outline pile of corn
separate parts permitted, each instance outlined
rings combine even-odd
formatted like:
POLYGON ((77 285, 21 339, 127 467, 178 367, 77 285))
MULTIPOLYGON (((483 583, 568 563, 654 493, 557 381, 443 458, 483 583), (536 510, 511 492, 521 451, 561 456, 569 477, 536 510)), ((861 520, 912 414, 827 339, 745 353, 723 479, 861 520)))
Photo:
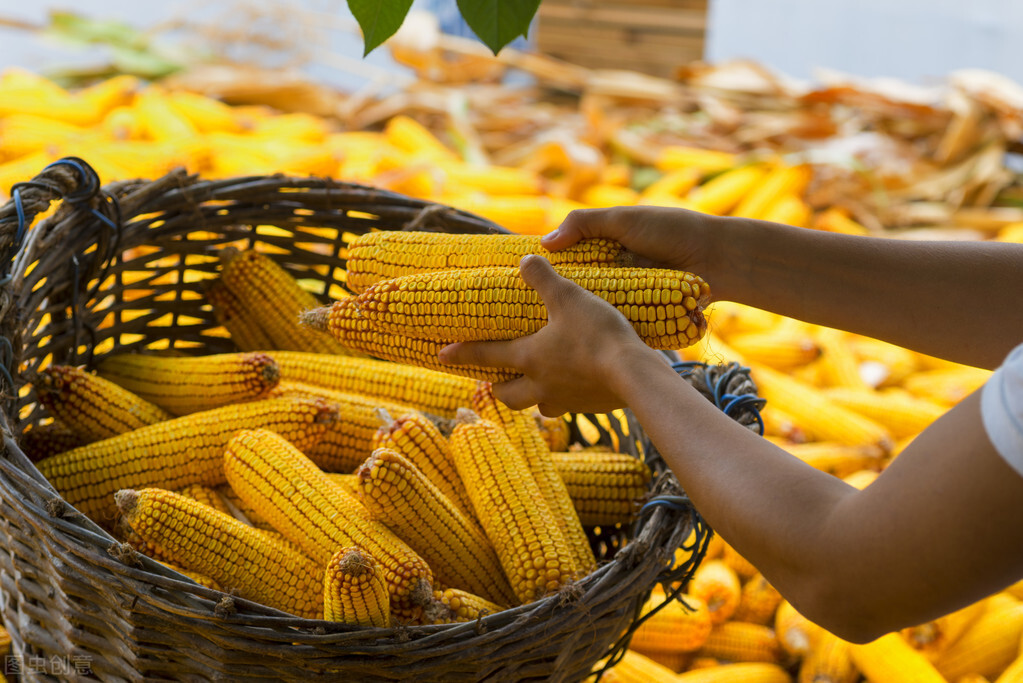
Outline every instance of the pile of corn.
MULTIPOLYGON (((337 334, 359 332, 367 354, 422 365, 445 339, 411 347, 388 331, 324 323, 335 335, 294 323, 297 313, 315 307, 313 297, 298 287, 266 287, 283 299, 253 315, 250 298, 232 291, 225 252, 224 277, 208 290, 208 299, 239 349, 265 354, 195 360, 167 359, 137 366, 114 356, 93 375, 51 366, 38 387, 56 421, 26 434, 22 443, 73 502, 149 555, 253 599, 304 616, 384 620, 383 598, 389 600, 389 620, 463 619, 525 600, 585 571, 586 563, 545 566, 542 591, 535 571, 501 569, 509 585, 480 587, 413 546, 425 540, 401 537, 401 521, 381 522, 368 499, 376 476, 396 476, 414 438, 384 446, 384 434, 427 430, 472 404, 478 379, 344 355, 337 334), (296 511, 274 498, 274 490, 242 478, 246 458, 262 458, 301 473, 308 496, 325 496, 382 534, 328 541, 334 531, 314 522, 294 523, 296 511), (224 574, 220 547, 211 568, 180 552, 191 545, 156 536, 154 519, 167 515, 231 529, 249 539, 224 574), (127 433, 151 439, 160 465, 138 470, 138 450, 124 448, 127 433), (271 556, 295 558, 290 577, 252 570, 251 559, 271 556), (204 468, 175 469, 175 453, 203 442, 204 468), (270 424, 287 443, 257 428, 270 424), (253 576, 251 584, 235 585, 232 576, 253 576), (106 477, 113 472, 133 472, 121 481, 106 477), (428 575, 433 589, 428 599, 422 589, 428 575)), ((783 160, 675 146, 663 148, 653 162, 654 175, 641 182, 626 148, 618 161, 590 158, 581 146, 551 142, 511 167, 472 164, 407 115, 393 116, 375 131, 343 131, 327 119, 251 106, 231 107, 206 97, 120 76, 73 93, 27 71, 9 70, 0 75, 0 196, 60 156, 81 156, 97 169, 103 181, 156 177, 179 165, 210 178, 269 173, 311 174, 364 183, 474 211, 518 233, 540 234, 553 228, 574 208, 639 204, 668 205, 853 234, 867 231, 844 210, 809 206, 805 198, 815 167, 783 160)), ((709 332, 687 336, 686 357, 704 361, 738 360, 747 365, 768 405, 763 412, 766 436, 810 464, 863 487, 923 428, 984 381, 989 373, 927 357, 873 339, 812 326, 739 305, 718 303, 706 311, 709 332)), ((1018 586, 949 617, 864 647, 846 645, 795 616, 746 563, 720 544, 702 580, 732 593, 708 599, 689 587, 694 613, 666 608, 653 619, 667 619, 678 646, 642 646, 644 635, 614 673, 623 680, 759 680, 801 680, 812 681, 901 680, 878 666, 890 656, 933 680, 1016 681, 1023 619, 1018 586), (655 674, 641 652, 670 666, 655 674), (734 603, 730 615, 708 605, 734 603)), ((587 453, 567 455, 567 444, 537 427, 536 415, 516 415, 516 428, 500 423, 498 431, 522 448, 538 447, 538 433, 549 440, 547 469, 531 476, 567 488, 578 522, 599 525, 627 520, 647 483, 633 463, 587 453)), ((459 497, 460 478, 490 476, 484 472, 462 473, 451 455, 448 476, 421 466, 433 513, 460 522, 434 526, 432 544, 462 558, 467 536, 497 545, 475 513, 474 501, 459 497)), ((1023 224, 1007 224, 989 233, 996 239, 1023 242, 1023 224)), ((471 416, 463 415, 462 431, 472 430, 471 416)), ((263 260, 245 253, 239 265, 263 260)), ((448 437, 434 444, 453 451, 448 437)))
MULTIPOLYGON (((640 459, 611 452, 570 450, 568 422, 508 408, 495 399, 488 381, 349 353, 414 347, 405 336, 423 325, 413 318, 390 332, 375 333, 376 345, 366 349, 300 323, 298 314, 316 303, 289 274, 263 253, 227 248, 219 276, 209 283, 210 303, 240 350, 236 353, 189 357, 114 353, 101 358, 95 372, 56 364, 43 369, 34 387, 54 422, 28 430, 21 445, 66 500, 135 549, 188 575, 200 583, 300 616, 366 626, 465 621, 544 597, 587 575, 597 564, 584 527, 629 524, 650 485, 651 473, 640 459)), ((349 274, 364 276, 360 294, 340 301, 364 306, 376 287, 427 275, 439 283, 463 273, 468 279, 502 269, 501 256, 484 249, 496 236, 432 236, 408 231, 383 247, 374 235, 352 245, 360 254, 349 274), (406 261, 429 265, 414 249, 423 239, 488 265, 431 271, 404 265, 408 273, 369 283, 366 265, 387 263, 395 253, 417 256, 406 261)), ((637 300, 643 310, 655 311, 659 305, 641 303, 651 285, 633 282, 643 274, 613 263, 620 246, 595 240, 563 254, 565 262, 637 300)), ((543 320, 542 306, 521 304, 511 311, 478 312, 489 321, 543 320)), ((540 249, 538 237, 503 237, 510 263, 540 249)), ((689 298, 700 295, 696 276, 685 282, 674 276, 689 298)), ((511 291, 523 291, 512 272, 507 279, 511 291)), ((678 303, 683 318, 695 310, 678 303)), ((405 312, 415 317, 411 298, 405 312)))

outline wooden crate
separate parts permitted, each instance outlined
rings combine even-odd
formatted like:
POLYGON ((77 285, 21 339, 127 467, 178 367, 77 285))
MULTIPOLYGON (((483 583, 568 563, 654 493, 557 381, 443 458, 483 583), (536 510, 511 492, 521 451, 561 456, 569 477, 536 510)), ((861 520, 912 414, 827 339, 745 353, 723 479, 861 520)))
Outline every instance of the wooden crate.
POLYGON ((633 2, 622 0, 544 0, 539 7, 537 25, 537 48, 544 53, 585 67, 629 69, 656 76, 671 76, 680 65, 703 58, 708 0, 644 0, 633 2))

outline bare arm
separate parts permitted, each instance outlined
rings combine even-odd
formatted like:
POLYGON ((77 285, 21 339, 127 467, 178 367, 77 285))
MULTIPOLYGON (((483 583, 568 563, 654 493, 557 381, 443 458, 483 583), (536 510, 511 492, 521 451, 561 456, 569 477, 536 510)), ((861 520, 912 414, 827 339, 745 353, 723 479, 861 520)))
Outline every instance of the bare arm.
POLYGON ((709 216, 679 209, 629 207, 572 212, 556 235, 545 238, 544 244, 553 251, 584 237, 603 236, 618 239, 635 252, 658 260, 661 265, 695 271, 709 281, 714 299, 736 301, 806 321, 868 335, 932 355, 986 368, 995 368, 1023 337, 1023 316, 1014 315, 1023 286, 1023 245, 979 242, 923 242, 842 235, 753 220, 709 216))

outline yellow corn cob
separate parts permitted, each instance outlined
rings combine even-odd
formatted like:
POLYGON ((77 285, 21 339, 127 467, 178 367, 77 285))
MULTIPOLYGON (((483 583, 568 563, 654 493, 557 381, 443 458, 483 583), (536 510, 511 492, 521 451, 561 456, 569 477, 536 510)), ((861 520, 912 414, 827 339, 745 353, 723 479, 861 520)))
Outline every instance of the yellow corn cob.
MULTIPOLYGON (((374 329, 391 334, 415 333, 422 338, 457 341, 508 340, 536 332, 546 324, 547 312, 537 292, 524 283, 517 267, 487 267, 413 274, 379 282, 355 297, 358 312, 374 329)), ((637 333, 651 348, 676 349, 690 345, 705 333, 706 323, 701 308, 709 301, 710 289, 700 276, 679 271, 645 268, 606 268, 582 266, 554 266, 560 274, 612 304, 630 321, 637 333)))
POLYGON ((517 377, 517 373, 505 369, 458 365, 442 365, 438 358, 439 350, 450 342, 443 340, 427 340, 400 334, 390 334, 378 331, 358 311, 355 297, 350 297, 323 308, 315 309, 302 316, 302 323, 320 329, 327 330, 345 347, 377 358, 475 379, 499 382, 517 377))
POLYGON ((842 478, 864 469, 872 469, 879 470, 883 464, 882 453, 879 449, 869 446, 852 446, 825 441, 797 444, 787 444, 782 447, 791 454, 813 467, 837 477, 842 478))
POLYGON ((669 171, 645 188, 642 192, 640 198, 640 204, 655 204, 661 199, 666 197, 676 199, 685 195, 697 185, 702 175, 699 170, 692 168, 682 168, 669 171))
POLYGON ((99 375, 176 415, 183 415, 250 400, 265 398, 279 382, 279 370, 275 361, 265 353, 252 352, 243 354, 222 354, 194 357, 174 357, 138 354, 121 354, 105 357, 98 364, 99 375))
POLYGON ((739 604, 733 616, 734 620, 766 625, 771 624, 782 598, 780 594, 760 572, 743 582, 739 604))
POLYGON ((215 490, 232 516, 256 528, 266 531, 275 531, 274 527, 260 515, 257 510, 246 502, 227 484, 216 486, 215 490))
POLYGON ((733 547, 723 540, 721 558, 722 562, 736 573, 741 582, 745 582, 758 574, 758 569, 733 547))
POLYGON ((571 265, 614 266, 623 264, 624 250, 620 244, 604 239, 584 240, 564 250, 551 252, 542 247, 539 236, 486 234, 480 235, 400 231, 378 231, 364 234, 352 241, 348 247, 346 284, 354 293, 360 293, 379 281, 409 274, 493 266, 516 267, 526 254, 541 254, 555 265, 571 265))
POLYGON ((198 138, 199 132, 190 120, 177 111, 170 103, 167 93, 163 88, 150 85, 137 94, 133 108, 137 111, 142 128, 143 135, 151 140, 172 142, 176 140, 198 138))
POLYGON ((815 646, 803 659, 799 668, 798 683, 856 683, 859 679, 859 673, 852 661, 849 643, 826 631, 822 630, 815 646))
POLYGON ((360 493, 358 485, 358 478, 356 474, 332 473, 327 473, 331 480, 340 486, 345 490, 356 498, 360 498, 360 493))
POLYGON ((728 342, 737 351, 752 362, 763 363, 775 369, 788 370, 810 363, 821 356, 821 348, 811 336, 792 330, 773 330, 767 332, 740 334, 735 334, 729 337, 728 342))
POLYGON ((18 440, 19 446, 22 450, 34 463, 44 459, 84 445, 85 441, 79 435, 72 432, 62 425, 55 422, 44 425, 38 425, 27 431, 18 440))
POLYGON ((859 414, 837 405, 823 396, 822 392, 785 374, 762 365, 752 365, 751 375, 762 397, 793 417, 797 422, 821 440, 827 440, 849 445, 865 445, 878 446, 886 450, 892 446, 892 437, 884 427, 859 414))
MULTIPOLYGON (((649 655, 657 653, 679 653, 694 652, 700 649, 706 641, 712 629, 710 614, 704 601, 693 594, 681 594, 679 600, 673 600, 644 621, 636 630, 630 643, 630 647, 639 652, 649 655)), ((665 600, 664 592, 655 591, 646 602, 641 613, 644 617, 665 600)))
POLYGON ((738 159, 737 155, 727 152, 682 146, 667 146, 660 149, 655 164, 657 168, 663 171, 668 171, 683 168, 696 168, 708 172, 723 171, 735 166, 738 159))
POLYGON ((947 409, 943 406, 924 399, 917 398, 908 392, 895 388, 877 391, 870 389, 857 389, 845 387, 834 387, 823 391, 829 400, 839 405, 862 414, 887 428, 894 438, 899 439, 917 434, 944 414, 947 409))
POLYGON ((918 372, 905 379, 902 386, 911 393, 917 397, 933 401, 949 407, 955 405, 964 398, 981 387, 991 375, 991 371, 978 368, 963 367, 959 368, 938 369, 918 372))
POLYGON ((775 406, 767 404, 760 412, 764 425, 764 437, 777 437, 788 443, 804 443, 813 437, 789 415, 775 406))
POLYGON ((368 518, 361 503, 334 482, 292 444, 271 431, 258 429, 241 431, 228 443, 224 456, 224 470, 230 486, 281 533, 324 567, 338 549, 354 545, 362 548, 377 560, 388 586, 392 611, 397 616, 414 618, 432 597, 432 573, 424 560, 383 525, 368 518))
POLYGON ((391 628, 390 600, 387 586, 376 560, 357 546, 339 549, 331 558, 327 565, 323 578, 323 616, 325 620, 366 627, 391 628))
POLYGON ((447 438, 433 421, 420 413, 410 412, 393 417, 382 410, 378 414, 382 423, 372 438, 371 449, 388 448, 401 454, 417 467, 462 514, 472 520, 474 516, 471 502, 463 481, 458 475, 447 438))
POLYGON ((160 548, 177 563, 208 576, 237 595, 302 617, 316 619, 322 615, 322 568, 286 543, 199 502, 162 489, 149 488, 140 490, 122 489, 115 494, 117 505, 128 525, 145 540, 160 548))
POLYGON ((588 206, 604 208, 618 206, 628 206, 638 204, 640 197, 639 193, 630 188, 604 184, 595 184, 586 188, 580 197, 581 201, 588 206))
POLYGON ((940 653, 933 664, 949 680, 954 680, 969 673, 977 673, 993 678, 1011 663, 1019 651, 1020 640, 1023 635, 1023 603, 1003 593, 988 597, 985 612, 965 630, 956 642, 940 653))
MULTIPOLYGON (((1019 653, 1015 659, 1003 670, 994 683, 1023 683, 1023 641, 1020 642, 1019 653)), ((964 680, 961 677, 960 683, 964 680)))
POLYGON ((115 108, 129 104, 140 87, 141 83, 139 79, 130 75, 123 74, 99 81, 94 84, 76 91, 76 96, 81 100, 88 103, 104 115, 115 108))
POLYGON ((811 166, 805 164, 797 165, 778 165, 769 172, 763 180, 748 191, 730 215, 758 219, 763 218, 772 203, 777 197, 786 195, 799 196, 803 193, 812 176, 811 166))
POLYGON ((567 452, 569 447, 570 431, 568 423, 563 417, 547 417, 542 415, 538 408, 534 407, 531 412, 536 421, 542 437, 547 444, 550 451, 555 452, 567 452))
POLYGON ((215 281, 205 291, 206 300, 211 304, 216 321, 228 331, 231 339, 240 351, 268 351, 274 348, 274 343, 261 326, 261 319, 251 307, 245 306, 221 281, 215 281))
POLYGON ((977 674, 969 674, 964 676, 957 679, 956 683, 990 683, 990 681, 987 677, 977 674))
POLYGON ((518 600, 526 604, 558 589, 575 579, 576 572, 570 549, 550 507, 530 471, 524 455, 514 447, 502 429, 492 423, 482 420, 470 411, 463 410, 450 438, 452 453, 459 473, 465 482, 477 517, 491 542, 518 600))
POLYGON ((690 203, 693 210, 718 215, 725 215, 732 211, 743 197, 757 184, 764 178, 766 171, 762 166, 754 165, 736 167, 719 175, 692 190, 686 198, 690 203))
POLYGON ((274 430, 299 448, 309 448, 323 436, 329 422, 337 419, 336 409, 325 401, 306 399, 269 399, 213 409, 139 428, 131 432, 83 446, 46 459, 38 463, 39 470, 66 500, 100 525, 111 522, 116 511, 112 495, 119 489, 160 486, 175 490, 191 484, 213 486, 225 482, 222 457, 224 447, 237 430, 259 426, 274 430))
POLYGON ((736 334, 769 332, 779 324, 782 317, 774 313, 740 303, 725 301, 716 301, 706 311, 711 329, 723 339, 727 339, 736 334))
POLYGON ((833 207, 822 212, 815 216, 812 226, 816 229, 845 234, 865 236, 869 235, 869 231, 862 225, 850 217, 843 210, 833 207))
POLYGON ((741 597, 741 585, 738 575, 721 559, 702 563, 696 570, 689 587, 689 592, 704 601, 707 605, 713 625, 719 625, 732 616, 737 608, 741 597))
MULTIPOLYGON (((609 683, 648 683, 673 681, 677 672, 632 649, 626 651, 618 663, 606 672, 600 680, 609 683)), ((604 662, 600 661, 594 668, 595 672, 603 669, 604 662)))
POLYGON ((1004 592, 1020 600, 1023 600, 1023 579, 1022 579, 1007 587, 1004 592))
POLYGON ((472 379, 412 366, 373 359, 301 352, 275 351, 269 354, 278 362, 282 380, 322 386, 333 390, 372 396, 410 406, 418 410, 445 418, 453 418, 458 407, 468 406, 477 383, 472 379))
POLYGON ((782 659, 782 651, 773 629, 764 625, 735 621, 726 621, 715 625, 701 649, 699 654, 735 662, 753 662, 776 663, 782 659))
POLYGON ((383 523, 427 561, 439 583, 459 587, 492 601, 507 604, 514 602, 515 595, 502 573, 500 561, 482 528, 471 518, 467 517, 410 461, 395 451, 383 448, 374 451, 356 473, 361 499, 373 518, 383 523))
POLYGON ((906 378, 919 370, 919 361, 915 353, 909 350, 890 343, 858 335, 851 335, 848 339, 848 345, 860 362, 861 374, 873 375, 868 380, 868 384, 878 387, 898 385, 906 378))
POLYGON ((799 227, 807 227, 811 220, 812 210, 800 197, 794 195, 786 194, 778 197, 764 209, 761 220, 799 227))
POLYGON ((200 133, 207 133, 219 131, 230 132, 240 132, 242 128, 239 118, 234 108, 218 100, 196 93, 185 91, 172 91, 167 96, 170 104, 177 113, 185 117, 200 133))
POLYGON ((429 623, 453 623, 474 621, 487 615, 502 611, 507 608, 464 590, 452 588, 434 591, 434 604, 429 613, 429 623))
POLYGON ((897 633, 889 633, 868 644, 851 644, 849 649, 851 657, 857 669, 872 683, 887 683, 894 680, 910 683, 945 683, 946 679, 923 655, 915 650, 897 633))
POLYGON ((809 653, 816 645, 823 630, 820 626, 812 622, 796 610, 786 599, 779 604, 775 614, 774 625, 776 636, 783 650, 794 657, 802 657, 809 653))
POLYGON ((437 162, 454 163, 460 162, 458 155, 443 144, 424 126, 417 121, 405 115, 398 115, 388 119, 383 132, 386 140, 397 148, 408 154, 437 162))
POLYGON ((863 489, 870 485, 879 476, 880 472, 872 469, 862 469, 842 478, 844 482, 858 489, 863 489))
POLYGON ((223 591, 222 586, 211 578, 199 572, 188 569, 167 561, 161 561, 161 563, 173 570, 190 578, 198 584, 214 590, 223 591))
POLYGON ((821 350, 820 364, 823 383, 827 386, 842 387, 865 390, 872 387, 863 378, 860 372, 859 362, 848 342, 850 335, 832 328, 819 327, 816 332, 816 341, 821 350))
POLYGON ((480 191, 490 195, 520 195, 541 194, 544 188, 544 178, 534 170, 530 169, 515 167, 461 163, 453 164, 444 163, 436 165, 445 177, 445 181, 460 191, 480 191))
POLYGON ((780 665, 767 663, 736 663, 732 664, 723 664, 717 667, 705 668, 679 674, 673 679, 672 683, 732 683, 741 681, 743 683, 791 683, 791 676, 780 665))
POLYGON ((284 382, 271 392, 271 396, 296 397, 320 397, 337 406, 340 418, 327 428, 322 440, 304 453, 324 471, 350 473, 363 463, 373 448, 373 440, 380 423, 377 410, 383 410, 395 413, 411 412, 410 407, 382 399, 327 389, 321 387, 293 382, 284 382))
POLYGON ((183 487, 175 492, 178 494, 210 506, 226 514, 230 514, 230 510, 220 495, 214 488, 197 484, 194 484, 183 487))
POLYGON ((40 381, 36 384, 37 394, 45 407, 57 420, 87 441, 94 441, 117 435, 137 428, 172 418, 169 413, 116 384, 79 368, 61 365, 52 365, 40 372, 40 381))
POLYGON ((549 505, 558 526, 569 547, 572 570, 582 576, 589 573, 597 564, 587 536, 564 481, 559 474, 553 458, 539 431, 535 421, 527 411, 512 410, 495 398, 490 383, 481 382, 471 401, 472 409, 480 418, 500 427, 505 431, 511 443, 525 458, 527 466, 543 497, 549 505))
POLYGON ((225 248, 221 253, 222 266, 221 281, 261 324, 263 330, 273 343, 275 349, 327 353, 345 353, 345 349, 335 340, 321 331, 308 328, 299 324, 299 314, 321 305, 312 294, 304 290, 292 276, 265 254, 251 250, 241 252, 232 248, 225 248))
POLYGON ((642 460, 626 454, 581 451, 577 452, 552 452, 551 456, 557 471, 564 483, 581 522, 585 526, 613 525, 630 521, 637 511, 639 504, 648 491, 651 479, 650 470, 642 460))
POLYGON ((986 611, 988 604, 986 600, 980 600, 959 610, 930 621, 911 627, 903 629, 899 632, 912 647, 925 655, 929 660, 934 661, 940 653, 949 647, 986 611))

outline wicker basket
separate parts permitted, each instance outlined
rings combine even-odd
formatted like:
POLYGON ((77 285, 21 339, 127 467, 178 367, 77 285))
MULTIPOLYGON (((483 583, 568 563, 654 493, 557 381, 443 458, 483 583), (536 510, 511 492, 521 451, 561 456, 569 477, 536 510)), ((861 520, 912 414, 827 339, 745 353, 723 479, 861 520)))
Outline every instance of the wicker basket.
MULTIPOLYGON (((49 361, 85 365, 108 351, 172 349, 187 353, 214 353, 234 350, 202 296, 202 281, 217 273, 216 249, 228 242, 260 247, 327 300, 339 285, 347 238, 374 229, 422 229, 466 233, 505 232, 485 220, 457 210, 366 187, 313 178, 255 177, 207 182, 179 171, 154 181, 121 182, 104 187, 85 161, 68 157, 47 167, 32 181, 14 186, 12 199, 0 209, 0 387, 3 392, 3 452, 0 461, 0 585, 4 621, 12 636, 14 663, 30 676, 90 675, 105 680, 315 679, 378 680, 582 680, 598 660, 622 651, 654 583, 688 578, 710 534, 631 416, 626 427, 592 416, 603 439, 647 460, 658 474, 647 504, 633 528, 593 531, 592 541, 602 565, 587 578, 555 595, 466 624, 365 629, 299 618, 201 586, 122 545, 61 499, 17 445, 23 430, 47 418, 25 379, 49 361), (673 569, 673 552, 688 538, 696 540, 695 560, 673 569), (62 200, 54 213, 29 230, 25 227, 54 200, 62 200)), ((716 368, 704 367, 689 378, 713 399, 716 368)), ((729 386, 730 395, 750 390, 729 386)))

